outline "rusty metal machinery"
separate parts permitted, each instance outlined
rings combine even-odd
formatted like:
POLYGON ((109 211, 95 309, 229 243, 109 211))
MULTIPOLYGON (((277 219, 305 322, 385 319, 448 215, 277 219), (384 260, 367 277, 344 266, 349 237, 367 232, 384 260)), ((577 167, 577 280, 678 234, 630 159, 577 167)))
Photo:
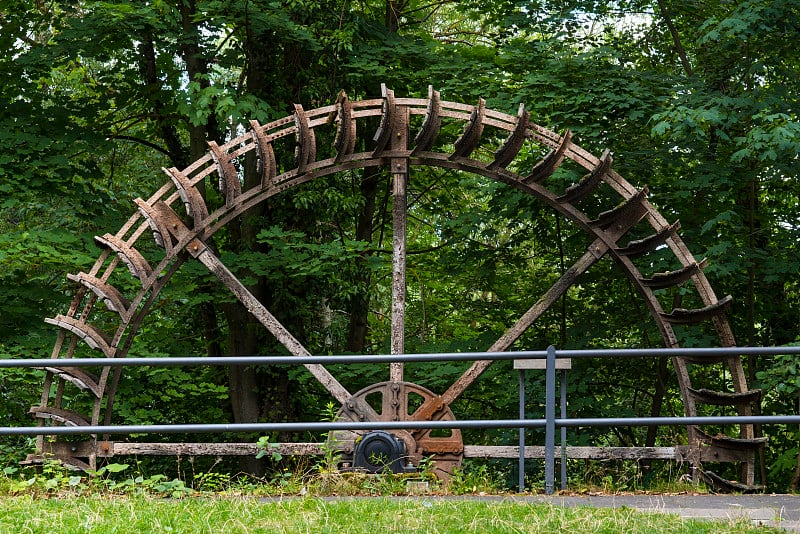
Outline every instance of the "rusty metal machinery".
MULTIPOLYGON (((135 336, 161 290, 185 261, 203 264, 293 356, 310 355, 307 349, 251 294, 206 243, 229 221, 288 189, 347 170, 382 166, 391 172, 393 192, 392 354, 404 354, 407 188, 411 168, 426 166, 474 173, 532 195, 574 223, 590 238, 586 252, 489 348, 490 352, 505 351, 598 260, 609 256, 626 273, 648 309, 667 347, 678 347, 674 326, 712 324, 722 347, 736 344, 725 314, 732 297, 717 298, 703 271, 704 261, 696 261, 678 235, 679 223, 669 223, 647 200, 647 188, 637 189, 613 170, 609 151, 597 157, 575 144, 569 131, 559 134, 531 122, 523 104, 515 116, 487 109, 482 98, 475 105, 443 101, 431 87, 426 98, 400 98, 384 86, 381 98, 351 102, 343 93, 335 104, 307 111, 297 104, 293 114, 265 125, 252 121, 250 131, 220 146, 211 142, 209 153, 184 169, 166 169, 167 183, 147 199, 136 199, 137 210, 118 232, 95 237, 102 251, 90 271, 67 275, 76 285, 76 294, 67 312, 45 320, 59 328, 40 403, 29 411, 41 424, 40 451, 47 443, 65 463, 84 469, 94 468, 108 443, 98 436, 79 446, 53 448, 54 439, 46 439, 48 425, 110 424, 121 368, 102 367, 97 376, 67 365, 70 358, 92 354, 125 359, 135 336), (680 285, 699 305, 691 309, 664 309, 655 291, 680 285), (235 164, 243 157, 257 157, 261 183, 244 191, 235 164), (65 388, 77 388, 93 399, 92 413, 76 413, 64 407, 65 388), (586 172, 583 178, 564 188, 552 176, 567 161, 586 172), (211 213, 202 193, 211 179, 217 179, 225 203, 211 213), (333 156, 317 159, 317 134, 326 130, 335 135, 333 156), (547 153, 537 164, 527 167, 516 159, 524 144, 547 153), (651 273, 652 255, 666 252, 672 257, 674 271, 651 273), (437 142, 444 124, 462 124, 462 134, 453 142, 437 142), (280 161, 275 143, 295 143, 294 161, 280 161), (368 131, 367 151, 355 153, 358 135, 368 131), (127 295, 119 287, 131 287, 131 276, 137 291, 127 295), (597 202, 608 202, 609 210, 597 212, 597 202), (374 136, 367 125, 380 121, 374 136)), ((338 417, 345 420, 391 421, 456 420, 450 406, 487 368, 492 361, 477 361, 440 394, 404 380, 402 363, 390 364, 389 380, 352 394, 321 364, 304 365, 341 405, 338 417), (422 400, 409 404, 410 395, 422 400)), ((433 456, 437 471, 444 477, 462 462, 464 447, 459 430, 436 434, 423 429, 414 432, 391 431, 394 441, 383 434, 336 433, 334 439, 348 463, 368 467, 370 451, 358 445, 364 441, 394 463, 392 469, 406 469, 395 456, 400 455, 413 467, 424 457, 433 456)), ((673 358, 686 415, 698 415, 698 405, 732 406, 741 415, 750 415, 761 394, 759 390, 749 390, 740 358, 693 361, 680 357, 673 358), (723 365, 730 375, 730 392, 711 391, 693 382, 691 366, 723 365)), ((738 462, 742 468, 740 485, 706 474, 712 484, 742 489, 753 484, 756 451, 764 444, 751 425, 740 425, 737 436, 709 435, 696 425, 688 428, 689 460, 702 474, 705 461, 738 462)))

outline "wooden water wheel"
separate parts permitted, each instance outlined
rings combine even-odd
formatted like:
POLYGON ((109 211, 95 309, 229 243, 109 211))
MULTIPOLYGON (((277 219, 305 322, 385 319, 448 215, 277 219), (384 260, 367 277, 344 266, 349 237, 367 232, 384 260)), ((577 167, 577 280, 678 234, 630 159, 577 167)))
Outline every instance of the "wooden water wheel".
MULTIPOLYGON (((475 105, 442 101, 438 92, 429 89, 428 98, 400 98, 384 86, 381 98, 352 102, 343 94, 335 104, 308 111, 297 105, 293 114, 265 125, 252 121, 252 130, 221 146, 211 143, 209 153, 184 169, 165 169, 169 180, 147 200, 136 199, 138 209, 118 232, 95 237, 102 252, 90 270, 69 276, 78 290, 67 313, 45 320, 60 329, 47 372, 41 404, 30 409, 47 435, 47 425, 110 424, 121 368, 102 367, 97 376, 68 365, 69 359, 87 352, 110 358, 124 358, 160 291, 185 262, 198 262, 207 268, 293 356, 309 355, 308 350, 257 300, 206 243, 225 225, 249 209, 291 188, 347 170, 371 167, 386 167, 392 175, 394 216, 391 352, 404 354, 406 225, 407 215, 406 188, 412 168, 425 166, 474 173, 532 195, 572 222, 588 236, 590 243, 582 256, 487 350, 505 351, 591 267, 608 256, 625 272, 645 303, 667 347, 679 346, 673 325, 712 323, 721 347, 735 344, 725 313, 732 297, 717 298, 703 272, 704 262, 695 260, 677 233, 680 224, 668 222, 647 200, 647 188, 637 189, 614 171, 609 151, 597 157, 575 144, 569 131, 561 135, 531 122, 523 105, 515 116, 487 109, 482 98, 475 105), (680 285, 701 305, 691 309, 664 309, 655 291, 680 285), (235 162, 252 152, 258 159, 262 183, 244 191, 235 162), (95 400, 92 413, 76 413, 63 407, 65 388, 78 388, 95 400), (568 161, 585 170, 584 177, 565 188, 551 178, 560 166, 568 161), (674 270, 664 273, 647 273, 649 255, 666 250, 674 257, 674 270), (333 156, 317 159, 317 132, 336 128, 333 156), (201 193, 211 179, 217 180, 225 203, 211 213, 201 193), (514 161, 526 143, 548 152, 537 164, 527 167, 514 161), (438 142, 443 123, 462 123, 462 134, 453 142, 438 142), (281 161, 273 144, 295 140, 294 161, 281 161), (359 134, 369 132, 368 151, 355 152, 359 134), (487 150, 486 139, 500 135, 506 139, 487 150), (606 211, 597 211, 597 201, 613 197, 606 211), (105 313, 103 324, 116 327, 101 329, 92 318, 105 313), (131 286, 131 276, 138 288, 128 295, 118 288, 131 286), (376 132, 367 131, 371 120, 380 122, 376 132)), ((440 394, 404 380, 402 363, 390 364, 389 380, 352 394, 321 364, 304 365, 341 405, 339 418, 366 421, 455 419, 450 405, 485 371, 492 361, 477 361, 440 394), (409 409, 409 395, 422 399, 409 409), (368 396, 378 397, 377 402, 367 403, 368 396)), ((676 356, 673 361, 687 416, 697 415, 699 404, 733 406, 740 415, 749 415, 761 392, 748 389, 740 358, 692 360, 676 356), (731 391, 713 391, 693 382, 691 367, 723 364, 729 370, 731 391)), ((742 465, 742 488, 754 484, 754 457, 763 440, 755 438, 752 425, 741 425, 736 436, 711 436, 695 425, 688 428, 689 459, 700 472, 705 461, 737 462, 742 465)), ((423 429, 415 432, 391 432, 396 442, 375 434, 374 447, 403 450, 412 464, 431 454, 443 476, 460 463, 464 450, 459 430, 438 437, 423 429)), ((95 437, 78 447, 57 447, 58 440, 39 440, 40 447, 56 453, 64 462, 85 469, 94 468, 104 442, 95 437)), ((352 455, 364 433, 339 433, 341 449, 352 455)), ((725 486, 729 482, 708 474, 713 483, 725 486)))

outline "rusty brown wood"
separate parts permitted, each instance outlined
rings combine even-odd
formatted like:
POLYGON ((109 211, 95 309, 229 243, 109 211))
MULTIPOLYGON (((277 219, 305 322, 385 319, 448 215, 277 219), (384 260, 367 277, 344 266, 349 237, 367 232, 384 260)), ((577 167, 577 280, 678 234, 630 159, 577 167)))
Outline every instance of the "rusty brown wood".
POLYGON ((127 266, 132 276, 143 282, 152 275, 153 269, 138 250, 130 246, 122 240, 111 234, 105 234, 103 237, 95 236, 95 241, 102 246, 113 250, 127 266))
POLYGON ((671 287, 679 285, 688 280, 706 267, 706 260, 704 259, 699 262, 695 262, 679 269, 671 272, 653 274, 650 278, 642 279, 643 284, 653 289, 659 289, 671 287))
POLYGON ((616 250, 616 254, 630 258, 635 258, 643 256, 654 251, 660 246, 665 245, 667 238, 674 237, 680 226, 679 220, 671 225, 665 226, 660 230, 653 234, 645 238, 631 241, 625 246, 616 250))
POLYGON ((209 141, 210 154, 217 167, 219 182, 219 189, 225 198, 226 205, 231 206, 235 203, 236 199, 241 193, 241 185, 237 171, 231 160, 231 156, 225 152, 213 141, 209 141))
POLYGON ((301 105, 295 104, 295 112, 294 117, 296 129, 296 146, 295 155, 297 166, 297 172, 300 173, 304 172, 307 166, 315 160, 316 156, 316 141, 314 131, 310 126, 308 117, 301 105))
MULTIPOLYGON (((504 352, 555 302, 565 293, 586 270, 597 262, 600 256, 594 250, 586 253, 559 278, 531 308, 489 348, 488 352, 504 352)), ((441 396, 441 400, 445 405, 449 405, 463 393, 491 364, 493 360, 479 360, 472 364, 441 396)), ((432 417, 436 410, 434 405, 426 406, 422 405, 418 410, 418 417, 422 419, 432 417)), ((602 246, 598 242, 595 246, 602 246)))
POLYGON ((265 136, 259 123, 252 119, 250 122, 253 142, 256 147, 256 153, 258 161, 258 171, 261 176, 261 187, 269 190, 275 186, 274 182, 277 171, 277 163, 273 147, 271 141, 265 136))
POLYGON ((588 222, 592 226, 604 230, 616 225, 624 224, 628 227, 632 226, 631 221, 637 223, 646 215, 650 205, 645 203, 646 198, 648 191, 647 187, 644 188, 625 200, 617 206, 599 214, 597 218, 588 222))
MULTIPOLYGON (((249 442, 239 443, 138 443, 114 442, 110 447, 112 455, 183 456, 217 456, 221 455, 230 456, 256 456, 260 450, 256 443, 249 442)), ((325 443, 274 443, 275 447, 270 447, 270 452, 276 452, 284 456, 307 455, 325 455, 327 447, 325 443)))
POLYGON ((751 405, 756 402, 760 402, 762 395, 762 390, 756 389, 741 393, 736 393, 720 392, 703 388, 699 389, 690 388, 689 392, 694 397, 697 402, 709 405, 726 406, 738 406, 742 404, 751 405))
POLYGON ((708 320, 725 312, 732 302, 732 297, 729 295, 715 303, 705 307, 696 309, 691 309, 675 308, 669 313, 661 314, 664 319, 673 324, 688 324, 697 323, 708 320))
POLYGON ((340 162, 344 157, 353 153, 356 141, 356 122, 353 116, 353 107, 346 93, 342 91, 337 99, 335 118, 337 125, 336 136, 334 140, 334 147, 337 153, 335 162, 340 162))
POLYGON ((122 294, 117 288, 98 278, 86 273, 81 272, 76 275, 68 274, 67 278, 72 281, 90 289, 101 299, 109 310, 118 313, 124 322, 130 317, 131 310, 130 309, 131 303, 122 294))
POLYGON ((600 161, 594 169, 577 183, 567 188, 563 194, 556 199, 560 202, 577 203, 598 187, 604 177, 611 167, 612 158, 607 148, 600 157, 600 161))
POLYGON ((554 147, 549 154, 538 163, 534 167, 528 176, 522 180, 526 183, 537 183, 552 175, 555 170, 560 166, 567 154, 568 148, 570 148, 572 135, 571 130, 566 130, 557 147, 554 147))
POLYGON ((414 139, 415 147, 412 153, 413 156, 419 152, 428 151, 432 148, 440 130, 441 126, 441 105, 439 92, 434 90, 432 86, 428 86, 428 102, 426 108, 426 112, 422 127, 414 139))
POLYGON ((43 406, 41 407, 32 407, 28 412, 36 417, 42 419, 52 419, 60 422, 68 426, 88 426, 91 422, 80 414, 76 412, 52 406, 43 406))
POLYGON ((372 153, 372 157, 379 157, 386 148, 390 146, 392 133, 394 131, 395 115, 397 108, 395 104, 394 92, 387 88, 385 84, 381 84, 382 99, 381 114, 381 121, 373 139, 376 143, 376 147, 372 153))
POLYGON ((169 177, 175 186, 178 193, 185 206, 186 211, 188 216, 192 218, 194 222, 194 227, 200 227, 209 214, 207 206, 202 196, 186 175, 174 168, 167 169, 161 168, 169 177))
MULTIPOLYGON (((202 250, 194 250, 198 253, 196 258, 228 288, 245 307, 293 356, 306 356, 310 355, 306 348, 276 319, 228 269, 207 247, 202 247, 202 250)), ((312 374, 339 402, 344 403, 352 396, 321 364, 305 364, 305 366, 312 374)))
MULTIPOLYGON (((209 443, 193 442, 116 442, 100 440, 96 442, 48 442, 42 452, 53 457, 62 457, 71 454, 80 458, 92 455, 103 458, 123 456, 255 456, 259 451, 257 444, 250 442, 209 443)), ((686 446, 670 447, 610 447, 566 446, 566 456, 570 459, 618 460, 642 460, 647 459, 670 460, 684 460, 686 453, 686 446)), ((463 445, 463 458, 503 458, 514 459, 519 458, 519 446, 508 446, 463 445)), ((292 443, 275 443, 274 451, 286 456, 324 455, 330 451, 330 443, 294 442, 292 443)), ((530 459, 543 459, 545 452, 545 447, 526 445, 524 457, 530 459)), ((709 455, 702 459, 709 461, 714 461, 709 455)))
POLYGON ((102 398, 103 394, 103 390, 98 379, 81 368, 62 366, 48 366, 35 369, 41 369, 49 372, 56 376, 74 384, 80 389, 90 391, 98 398, 102 398))
POLYGON ((485 99, 479 98, 478 104, 475 106, 470 115, 469 121, 465 124, 463 134, 455 141, 453 152, 450 157, 451 159, 462 158, 467 158, 479 144, 484 127, 485 109, 485 99))
POLYGON ((114 357, 114 347, 111 346, 109 336, 98 328, 94 326, 71 317, 58 314, 53 318, 46 318, 45 322, 64 329, 74 334, 77 338, 82 340, 92 349, 101 351, 107 357, 114 357))
POLYGON ((520 103, 519 107, 516 122, 513 130, 502 146, 494 153, 494 159, 487 167, 488 169, 505 168, 510 164, 520 151, 527 135, 529 123, 529 115, 525 110, 524 103, 520 103))
MULTIPOLYGON (((71 359, 80 341, 123 358, 153 301, 186 257, 183 250, 198 258, 208 252, 202 242, 252 207, 281 192, 329 174, 366 167, 389 166, 398 197, 406 195, 400 173, 407 178, 411 165, 428 165, 476 173, 504 183, 535 196, 564 215, 595 239, 580 262, 592 263, 607 253, 618 263, 641 294, 668 347, 678 346, 671 322, 711 321, 723 346, 732 346, 736 343, 724 312, 729 299, 718 299, 692 255, 677 234, 678 224, 669 225, 646 199, 646 190, 638 191, 613 170, 608 151, 598 158, 573 143, 568 129, 563 136, 529 121, 521 106, 516 117, 477 105, 441 101, 439 94, 429 87, 428 98, 395 98, 393 91, 382 85, 382 98, 352 102, 344 95, 334 104, 308 111, 297 105, 294 114, 265 124, 252 123, 253 130, 220 146, 210 144, 209 153, 184 169, 165 169, 171 180, 145 201, 137 201, 139 209, 115 235, 106 234, 96 240, 105 248, 89 272, 71 277, 79 286, 68 312, 56 323, 61 329, 52 353, 53 359, 71 359), (664 283, 667 278, 692 285, 703 304, 696 310, 664 312, 648 280, 664 283), (665 244, 680 264, 675 278, 641 273, 631 260, 644 256, 665 244), (588 197, 602 183, 621 197, 621 204, 592 221, 574 204, 588 197), (545 179, 567 158, 590 173, 559 195, 548 189, 545 179), (551 151, 526 177, 506 169, 525 140, 551 151), (243 191, 235 189, 239 182, 233 160, 255 150, 262 178, 260 186, 243 191), (470 158, 480 144, 484 125, 510 133, 490 164, 470 158), (332 115, 339 120, 333 157, 317 161, 315 127, 329 127, 332 115), (358 121, 380 117, 375 149, 354 154, 358 121), (95 318, 95 302, 104 302, 120 323, 112 339, 86 324, 95 318), (464 123, 464 131, 449 154, 444 143, 439 151, 432 152, 443 119, 464 123), (222 179, 226 203, 210 215, 201 193, 215 173, 222 179), (277 163, 272 141, 294 135, 298 144, 294 169, 289 161, 277 163), (130 300, 115 288, 131 286, 116 283, 118 263, 126 264, 131 275, 142 283, 130 300), (641 220, 656 231, 650 237, 619 246, 616 241, 641 220), (415 139, 413 151, 409 154, 407 132, 410 115, 424 116, 422 127, 415 139), (163 248, 163 254, 146 245, 137 250, 137 240, 149 230, 163 248), (193 224, 189 231, 170 206, 181 200, 193 224), (401 130, 402 144, 393 138, 401 130), (288 169, 278 176, 278 168, 288 169)), ((66 397, 64 383, 80 384, 81 380, 57 369, 68 365, 55 365, 45 378, 42 405, 52 401, 54 410, 60 409, 66 397)), ((512 343, 523 323, 535 320, 564 289, 558 283, 495 344, 499 347, 512 343)), ((91 421, 96 423, 106 402, 105 419, 109 421, 120 370, 105 388, 109 370, 104 368, 97 382, 105 397, 95 401, 91 421)), ((363 420, 375 417, 374 411, 349 395, 340 384, 331 391, 351 420, 363 420)), ((673 360, 687 415, 696 415, 696 399, 688 394, 693 385, 686 358, 673 360)), ((690 459, 697 465, 713 457, 718 445, 704 443, 698 428, 689 427, 690 459)), ((458 379, 442 397, 432 396, 423 405, 446 407, 448 399, 457 397, 458 389, 470 383, 485 364, 479 363, 474 373, 458 379)), ((728 359, 734 393, 749 392, 740 357, 728 359)), ((393 334, 393 354, 405 351, 401 334, 393 334)), ((752 461, 747 459, 742 480, 752 481, 752 461)), ((390 370, 390 383, 402 381, 402 369, 390 370)), ((740 426, 741 438, 752 439, 752 425, 740 426)), ((735 403, 743 416, 752 411, 748 402, 735 403)), ((423 428, 411 437, 425 440, 423 428)), ((327 371, 320 373, 321 381, 332 379, 327 371)), ((405 236, 405 230, 393 230, 394 236, 405 236)), ((304 348, 297 343, 295 350, 307 355, 304 348)), ((417 416, 436 416, 435 411, 417 416)), ((398 211, 408 210, 398 202, 398 211)), ((395 333, 405 329, 393 327, 395 333)))
MULTIPOLYGON (((641 460, 648 459, 671 460, 681 460, 683 456, 681 447, 598 447, 566 446, 566 457, 570 459, 619 460, 641 460)), ((470 458, 507 458, 512 459, 519 458, 519 446, 484 446, 464 445, 464 456, 470 458)), ((523 457, 531 459, 541 459, 545 457, 545 447, 525 445, 523 457)))
MULTIPOLYGON (((407 245, 407 185, 409 177, 408 158, 393 158, 390 163, 393 183, 393 257, 391 327, 391 354, 404 354, 405 350, 406 267, 407 245)), ((408 128, 408 116, 406 108, 400 108, 388 113, 393 119, 391 124, 384 126, 390 129, 390 139, 389 144, 392 151, 405 150, 407 146, 408 128)), ((403 381, 403 363, 393 362, 390 366, 390 381, 403 381)))

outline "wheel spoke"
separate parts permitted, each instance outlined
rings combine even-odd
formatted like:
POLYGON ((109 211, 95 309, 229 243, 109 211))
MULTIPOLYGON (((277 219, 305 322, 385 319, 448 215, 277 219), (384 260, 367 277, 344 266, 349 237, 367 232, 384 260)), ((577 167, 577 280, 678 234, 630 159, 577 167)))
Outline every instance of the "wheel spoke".
MULTIPOLYGON (((506 350, 559 298, 574 284, 578 277, 599 260, 609 247, 598 240, 590 246, 588 251, 556 281, 540 299, 502 336, 489 348, 487 352, 502 352, 506 350)), ((437 399, 445 406, 448 406, 464 392, 490 365, 494 360, 477 360, 437 399)), ((429 416, 433 418, 436 412, 440 412, 440 408, 427 400, 414 414, 414 418, 429 416)))
MULTIPOLYGON (((209 249, 206 248, 196 256, 237 298, 245 307, 293 356, 310 356, 310 352, 280 323, 209 249)), ((305 364, 305 366, 312 374, 339 402, 344 403, 351 398, 350 394, 322 364, 305 364)))

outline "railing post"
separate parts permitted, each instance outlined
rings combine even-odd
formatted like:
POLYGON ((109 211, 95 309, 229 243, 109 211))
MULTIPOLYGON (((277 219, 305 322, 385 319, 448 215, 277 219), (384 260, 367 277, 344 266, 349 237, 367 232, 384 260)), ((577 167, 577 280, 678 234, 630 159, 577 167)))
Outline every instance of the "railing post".
MULTIPOLYGON (((560 442, 561 446, 561 489, 566 491, 567 483, 567 447, 566 440, 567 430, 566 426, 561 426, 561 438, 560 442)), ((560 385, 561 395, 561 404, 560 417, 565 420, 567 416, 566 406, 567 408, 566 391, 567 368, 561 368, 561 375, 560 385)))
MULTIPOLYGON (((519 433, 519 492, 523 494, 525 490, 524 475, 525 443, 525 428, 520 426, 519 433)), ((521 367, 519 370, 519 417, 520 421, 525 420, 525 370, 521 367)))
POLYGON ((550 345, 547 349, 546 366, 545 417, 546 421, 545 428, 545 458, 544 462, 545 478, 545 494, 550 495, 554 494, 555 482, 555 440, 556 390, 555 386, 556 376, 556 354, 554 346, 550 345))

